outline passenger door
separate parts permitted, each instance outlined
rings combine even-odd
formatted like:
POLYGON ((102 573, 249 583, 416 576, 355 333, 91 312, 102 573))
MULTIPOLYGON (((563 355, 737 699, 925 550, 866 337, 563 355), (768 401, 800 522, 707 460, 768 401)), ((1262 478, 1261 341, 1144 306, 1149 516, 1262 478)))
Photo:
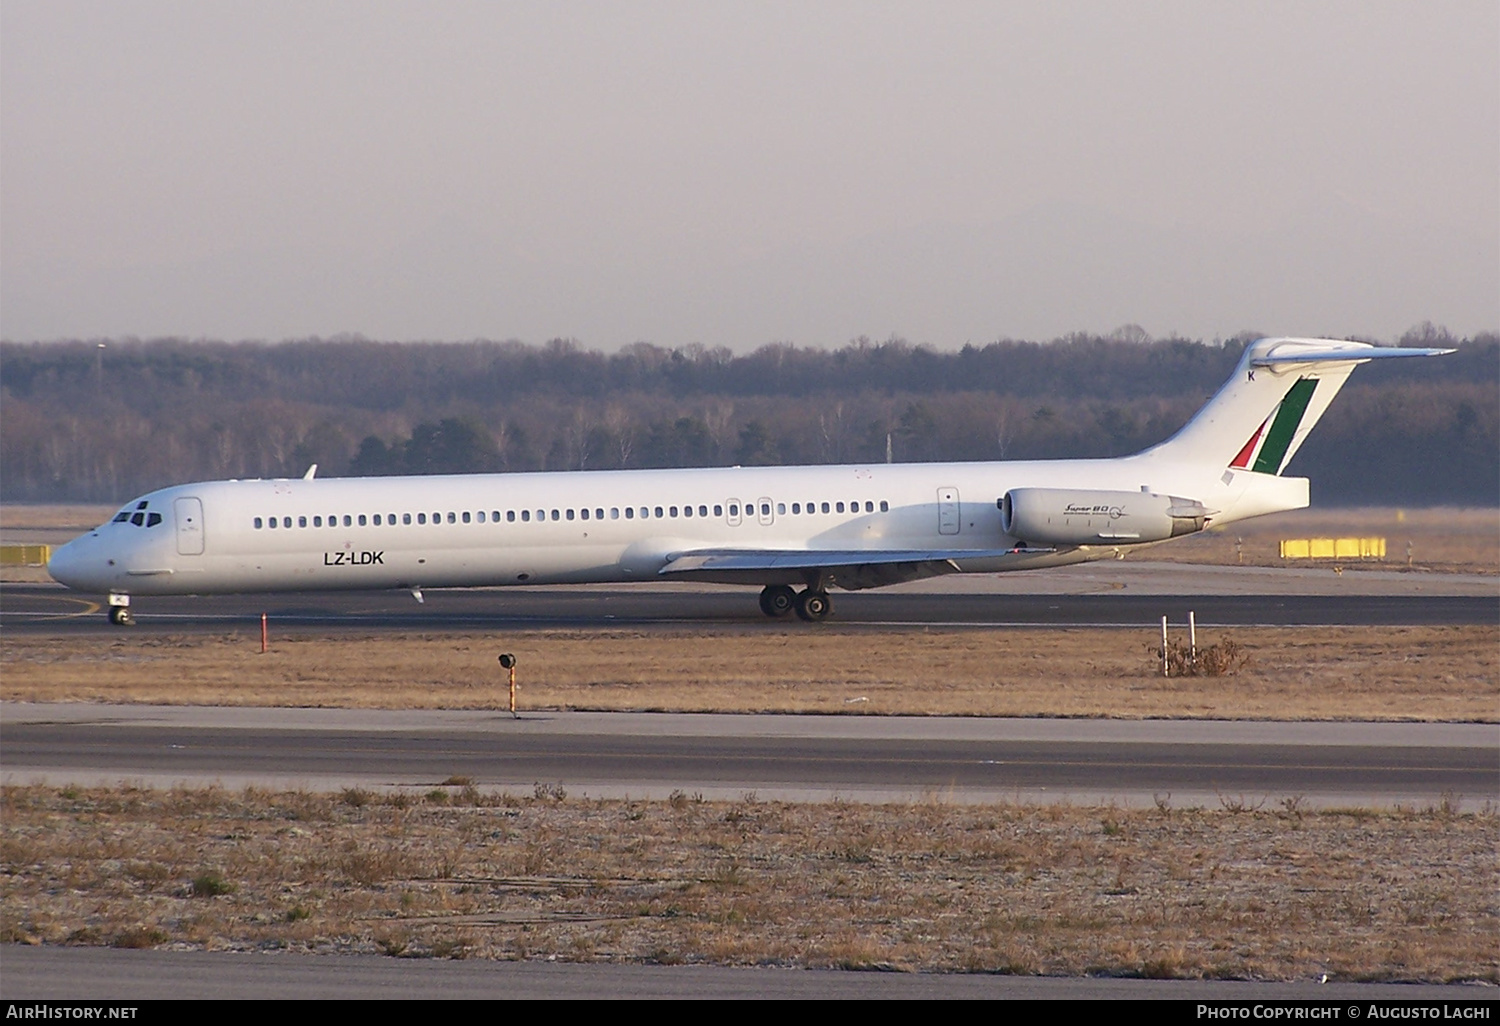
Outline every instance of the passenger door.
POLYGON ((176 541, 178 553, 182 555, 201 555, 204 551, 203 511, 200 499, 193 497, 181 497, 174 500, 174 516, 176 527, 176 541))

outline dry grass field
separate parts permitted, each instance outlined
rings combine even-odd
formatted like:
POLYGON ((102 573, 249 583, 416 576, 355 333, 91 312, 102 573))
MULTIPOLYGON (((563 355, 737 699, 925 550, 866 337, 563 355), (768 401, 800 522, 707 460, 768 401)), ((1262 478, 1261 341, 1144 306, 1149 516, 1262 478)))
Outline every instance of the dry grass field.
POLYGON ((1500 718, 1500 626, 1380 628, 1285 628, 1200 631, 1200 646, 1236 640, 1249 663, 1229 676, 1161 678, 1153 651, 1159 640, 1148 630, 1085 628, 882 630, 842 627, 812 632, 763 629, 529 631, 497 636, 469 633, 272 636, 271 651, 260 653, 258 630, 226 635, 128 633, 71 638, 65 646, 51 637, 11 634, 0 648, 0 698, 7 700, 367 708, 503 708, 509 699, 496 655, 507 650, 519 656, 519 705, 525 709, 554 709, 958 715, 1495 721, 1500 718))
POLYGON ((1489 509, 1310 509, 1268 516, 1209 530, 1145 550, 1136 558, 1213 565, 1332 565, 1332 560, 1282 560, 1278 552, 1281 539, 1305 538, 1384 537, 1387 544, 1387 558, 1382 561, 1341 560, 1338 564, 1348 571, 1362 568, 1405 569, 1409 545, 1412 570, 1500 574, 1500 511, 1489 509))
MULTIPOLYGON (((1500 980, 1495 809, 1310 810, 1293 797, 1271 807, 1154 808, 995 805, 704 802, 684 793, 662 802, 571 799, 555 786, 528 796, 486 795, 460 781, 421 795, 23 786, 0 787, 0 942, 386 953, 390 956, 813 966, 923 970, 1284 979, 1500 980)), ((1149 629, 875 629, 832 623, 814 632, 769 623, 700 630, 283 634, 272 621, 271 652, 260 654, 258 631, 178 635, 142 631, 59 639, 9 632, 0 643, 0 697, 6 700, 394 708, 499 708, 507 702, 498 652, 520 655, 521 708, 634 710, 1482 721, 1500 720, 1500 626, 1201 630, 1200 646, 1236 641, 1250 660, 1230 676, 1160 678, 1149 629)), ((1494 511, 1317 512, 1154 547, 1145 558, 1231 564, 1239 536, 1244 563, 1273 564, 1280 537, 1383 534, 1396 565, 1411 537, 1416 569, 1500 572, 1494 511)), ((57 543, 105 518, 111 509, 0 507, 0 541, 57 543)), ((7 568, 3 580, 45 579, 44 571, 7 568)))
POLYGON ((1305 810, 1292 798, 1273 808, 1146 809, 998 806, 799 804, 757 801, 705 802, 683 794, 658 802, 571 799, 555 789, 524 797, 481 795, 474 787, 443 787, 424 794, 314 793, 4 787, 0 942, 383 953, 394 956, 802 966, 941 971, 1279 979, 1500 981, 1495 812, 1460 812, 1447 803, 1424 810, 1305 810))

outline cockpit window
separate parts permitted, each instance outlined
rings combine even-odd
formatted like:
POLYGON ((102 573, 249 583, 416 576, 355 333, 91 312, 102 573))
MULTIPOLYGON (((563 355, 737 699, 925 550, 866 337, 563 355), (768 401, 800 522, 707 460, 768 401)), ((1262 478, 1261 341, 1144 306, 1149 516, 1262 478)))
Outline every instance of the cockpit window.
POLYGON ((147 509, 149 502, 144 500, 139 502, 138 502, 135 508, 138 510, 143 510, 147 509))
POLYGON ((130 510, 121 510, 113 519, 112 523, 120 523, 127 522, 130 518, 130 510))
POLYGON ((134 526, 143 526, 146 514, 141 512, 136 512, 131 516, 130 521, 134 526))
POLYGON ((146 524, 147 528, 156 526, 162 522, 162 514, 155 512, 150 512, 148 515, 146 524))

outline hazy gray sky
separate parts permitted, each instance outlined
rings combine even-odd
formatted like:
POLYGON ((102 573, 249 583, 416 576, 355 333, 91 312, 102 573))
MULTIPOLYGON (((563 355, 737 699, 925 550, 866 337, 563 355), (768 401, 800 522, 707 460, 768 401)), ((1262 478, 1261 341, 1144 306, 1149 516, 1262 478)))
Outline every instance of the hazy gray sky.
POLYGON ((354 332, 381 339, 574 338, 604 350, 639 340, 748 349, 773 341, 825 346, 895 333, 940 347, 1138 324, 1153 334, 1329 333, 1391 338, 1427 318, 1463 334, 1500 327, 1500 3, 1474 3, 763 2, 86 2, 6 0, 0 6, 0 335, 15 340, 136 334, 275 339, 354 332))

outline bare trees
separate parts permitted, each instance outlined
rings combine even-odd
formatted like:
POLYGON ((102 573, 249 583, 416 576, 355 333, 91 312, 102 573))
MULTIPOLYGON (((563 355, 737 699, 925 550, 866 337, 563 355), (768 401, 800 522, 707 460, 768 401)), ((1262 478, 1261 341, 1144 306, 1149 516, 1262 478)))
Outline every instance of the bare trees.
MULTIPOLYGON (((274 345, 132 340, 0 346, 0 482, 5 500, 117 499, 183 480, 300 475, 316 461, 321 475, 591 469, 767 463, 882 462, 889 436, 897 461, 1121 455, 1158 441, 1180 425, 1226 377, 1247 339, 1207 345, 1182 339, 1150 341, 1122 328, 1123 340, 1077 335, 1046 344, 1006 340, 946 354, 894 338, 878 344, 864 338, 832 352, 778 344, 741 357, 703 346, 674 350, 639 342, 612 355, 589 351, 566 339, 531 348, 511 341, 407 346, 354 339, 274 345)), ((1495 502, 1500 485, 1500 337, 1454 340, 1445 329, 1423 324, 1407 336, 1411 344, 1460 346, 1456 357, 1362 369, 1291 468, 1316 478, 1321 499, 1495 502)))

